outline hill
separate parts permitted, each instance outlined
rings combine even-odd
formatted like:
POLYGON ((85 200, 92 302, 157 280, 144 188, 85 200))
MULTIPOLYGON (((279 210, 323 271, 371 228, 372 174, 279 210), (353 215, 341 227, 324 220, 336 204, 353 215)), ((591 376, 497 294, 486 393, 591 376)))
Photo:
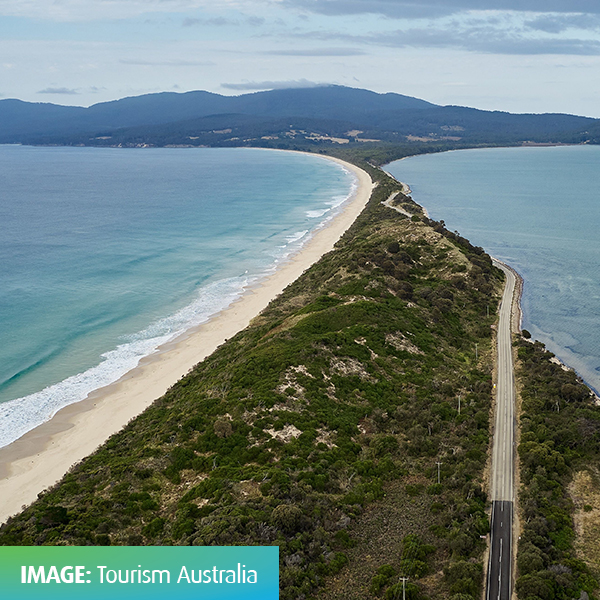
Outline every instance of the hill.
POLYGON ((340 86, 323 86, 315 88, 275 90, 237 96, 224 96, 204 91, 150 94, 97 104, 88 108, 29 103, 13 100, 0 100, 0 143, 130 146, 261 146, 310 149, 343 144, 401 144, 446 143, 452 145, 540 143, 597 143, 600 120, 563 114, 518 114, 484 111, 466 107, 440 106, 418 99, 398 94, 379 94, 371 91, 340 86))
POLYGON ((435 106, 427 102, 397 94, 377 94, 373 92, 338 86, 327 86, 306 89, 278 90, 233 96, 224 96, 204 91, 195 91, 184 93, 169 92, 130 97, 110 102, 96 104, 88 108, 60 106, 44 103, 30 103, 9 99, 0 101, 0 142, 20 141, 41 136, 70 135, 74 133, 106 131, 129 127, 146 126, 177 122, 222 114, 241 114, 256 117, 261 121, 260 117, 318 117, 324 119, 352 120, 365 112, 410 109, 435 106))

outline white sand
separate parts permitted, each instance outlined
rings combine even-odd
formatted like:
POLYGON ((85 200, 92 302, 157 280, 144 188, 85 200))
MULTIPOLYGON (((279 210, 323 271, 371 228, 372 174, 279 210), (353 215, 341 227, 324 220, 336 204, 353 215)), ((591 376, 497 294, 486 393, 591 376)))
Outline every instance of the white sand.
POLYGON ((141 361, 139 365, 116 383, 94 392, 85 400, 62 409, 48 422, 36 428, 0 451, 0 524, 35 500, 39 492, 56 483, 75 464, 91 453, 111 435, 115 433, 160 397, 195 365, 212 353, 217 347, 240 331, 291 283, 322 256, 329 251, 362 211, 370 197, 373 187, 370 176, 364 171, 348 163, 331 158, 353 172, 358 177, 358 188, 353 197, 346 202, 339 214, 315 234, 299 252, 254 289, 248 290, 239 300, 207 322, 181 338, 162 347, 159 352, 141 361))

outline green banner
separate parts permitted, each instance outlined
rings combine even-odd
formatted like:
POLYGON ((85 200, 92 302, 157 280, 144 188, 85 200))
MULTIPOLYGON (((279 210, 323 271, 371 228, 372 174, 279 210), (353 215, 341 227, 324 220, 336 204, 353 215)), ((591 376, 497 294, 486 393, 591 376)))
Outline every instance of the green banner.
POLYGON ((194 598, 226 600, 234 599, 255 600, 274 600, 279 598, 279 547, 271 547, 27 547, 0 547, 0 597, 10 600, 24 600, 35 599, 54 600, 83 599, 87 600, 156 599, 183 599, 194 598))

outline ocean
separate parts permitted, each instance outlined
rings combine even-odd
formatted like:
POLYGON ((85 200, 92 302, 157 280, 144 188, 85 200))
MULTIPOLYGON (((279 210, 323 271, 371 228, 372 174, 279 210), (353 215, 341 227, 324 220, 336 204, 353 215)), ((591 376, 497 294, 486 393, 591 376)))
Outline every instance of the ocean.
POLYGON ((203 322, 235 301, 247 288, 274 271, 281 262, 300 249, 317 229, 331 219, 356 188, 355 176, 343 167, 321 157, 256 149, 142 149, 0 146, 0 448, 52 417, 61 408, 85 398, 92 391, 114 382, 162 345, 203 322))
POLYGON ((600 146, 568 146, 564 147, 532 147, 465 150, 413 157, 389 164, 384 169, 411 187, 414 200, 425 207, 433 219, 444 221, 448 229, 457 231, 518 271, 524 279, 522 304, 524 328, 566 364, 571 367, 598 393, 600 389, 600 247, 598 240, 600 225, 600 146))

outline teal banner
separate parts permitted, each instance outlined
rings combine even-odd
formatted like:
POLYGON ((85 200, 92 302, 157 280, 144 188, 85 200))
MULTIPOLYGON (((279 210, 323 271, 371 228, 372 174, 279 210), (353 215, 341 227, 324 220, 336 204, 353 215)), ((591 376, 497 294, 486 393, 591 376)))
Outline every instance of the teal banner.
POLYGON ((0 547, 0 596, 9 600, 26 600, 33 599, 56 600, 81 599, 92 600, 161 599, 252 600, 275 600, 279 598, 279 547, 19 547, 0 547))

